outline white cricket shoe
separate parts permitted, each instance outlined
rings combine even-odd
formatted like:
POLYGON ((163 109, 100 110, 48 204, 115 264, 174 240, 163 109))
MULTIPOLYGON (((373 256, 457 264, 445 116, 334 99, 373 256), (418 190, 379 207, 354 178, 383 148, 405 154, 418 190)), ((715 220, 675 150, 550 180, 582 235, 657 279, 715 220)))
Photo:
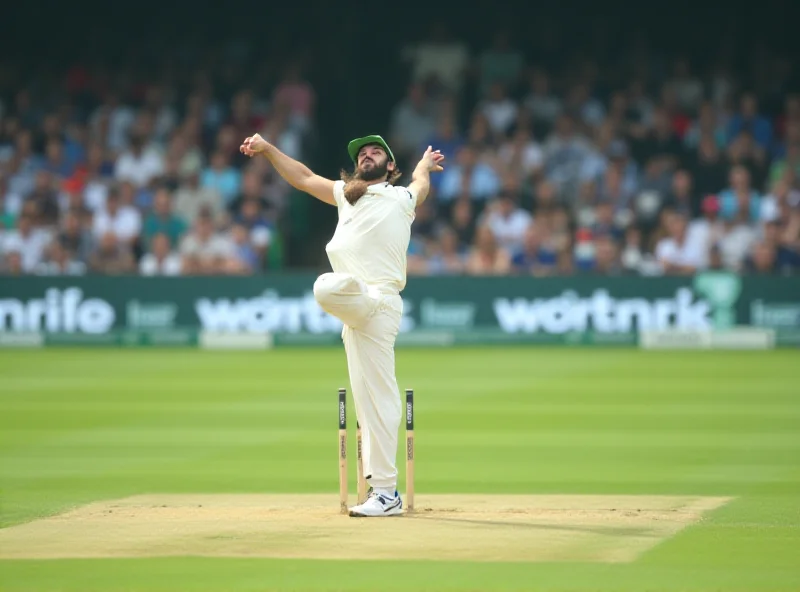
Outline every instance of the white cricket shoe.
POLYGON ((393 498, 376 492, 371 488, 367 500, 361 504, 350 508, 349 516, 354 517, 380 517, 398 515, 403 514, 402 505, 402 499, 396 490, 393 498))

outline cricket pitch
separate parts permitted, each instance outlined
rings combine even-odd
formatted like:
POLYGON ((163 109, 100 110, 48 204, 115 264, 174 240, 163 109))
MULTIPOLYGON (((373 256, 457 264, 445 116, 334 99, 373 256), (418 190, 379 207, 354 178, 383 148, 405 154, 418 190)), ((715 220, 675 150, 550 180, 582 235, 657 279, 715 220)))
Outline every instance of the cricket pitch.
POLYGON ((339 514, 335 495, 209 495, 199 494, 181 495, 156 494, 92 503, 63 514, 0 530, 0 559, 109 558, 183 556, 236 557, 544 562, 563 561, 629 563, 654 546, 701 519, 704 513, 725 504, 731 498, 687 496, 525 495, 417 495, 413 514, 382 519, 356 519, 339 514))

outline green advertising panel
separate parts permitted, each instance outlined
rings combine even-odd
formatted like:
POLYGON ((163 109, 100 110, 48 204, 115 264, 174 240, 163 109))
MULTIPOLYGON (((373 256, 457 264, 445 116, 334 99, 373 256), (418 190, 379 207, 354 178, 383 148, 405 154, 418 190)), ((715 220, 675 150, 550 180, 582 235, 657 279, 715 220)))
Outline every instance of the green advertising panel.
MULTIPOLYGON (((516 277, 488 278, 460 277, 411 277, 403 294, 404 308, 400 342, 438 343, 547 342, 594 344, 631 344, 636 331, 677 329, 698 330, 748 325, 775 328, 790 341, 800 335, 800 278, 745 277, 724 273, 707 273, 688 278, 588 277, 540 278, 516 277)), ((279 274, 255 277, 142 278, 138 277, 0 277, 0 334, 41 333, 52 336, 46 341, 70 340, 69 335, 88 343, 145 345, 196 344, 198 331, 233 333, 269 333, 276 336, 276 344, 336 343, 342 324, 322 311, 313 298, 312 287, 316 276, 307 274, 279 274)))

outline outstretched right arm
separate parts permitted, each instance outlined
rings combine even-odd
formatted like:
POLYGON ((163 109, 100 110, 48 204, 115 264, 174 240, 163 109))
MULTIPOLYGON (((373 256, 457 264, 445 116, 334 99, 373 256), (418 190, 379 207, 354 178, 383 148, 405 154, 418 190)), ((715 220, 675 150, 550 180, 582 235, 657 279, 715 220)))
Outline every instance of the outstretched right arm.
POLYGON ((334 181, 322 177, 313 173, 310 169, 300 162, 295 160, 283 153, 274 146, 262 138, 259 134, 246 138, 240 148, 241 152, 251 157, 260 154, 267 158, 282 178, 295 188, 309 194, 322 201, 331 205, 336 205, 334 194, 334 181))

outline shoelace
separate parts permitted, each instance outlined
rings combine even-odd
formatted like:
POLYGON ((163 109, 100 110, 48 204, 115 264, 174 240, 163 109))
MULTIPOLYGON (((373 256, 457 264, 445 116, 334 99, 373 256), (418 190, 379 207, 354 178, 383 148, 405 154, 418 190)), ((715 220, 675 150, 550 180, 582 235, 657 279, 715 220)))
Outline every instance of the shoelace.
POLYGON ((382 504, 385 505, 391 500, 384 495, 374 491, 374 490, 371 486, 368 492, 367 499, 374 497, 382 504))

